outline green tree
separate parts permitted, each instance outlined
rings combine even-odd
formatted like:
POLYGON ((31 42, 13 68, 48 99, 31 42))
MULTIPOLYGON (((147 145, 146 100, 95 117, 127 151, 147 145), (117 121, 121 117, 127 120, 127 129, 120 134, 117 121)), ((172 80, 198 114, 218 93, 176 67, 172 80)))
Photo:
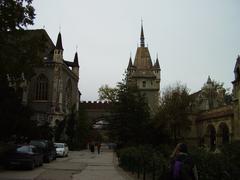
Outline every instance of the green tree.
POLYGON ((33 0, 1 0, 0 3, 0 31, 3 32, 9 31, 13 31, 17 29, 22 29, 28 25, 33 25, 33 21, 35 17, 35 10, 33 6, 31 5, 33 0))
POLYGON ((116 88, 112 88, 107 85, 104 85, 100 87, 98 91, 99 96, 99 100, 101 101, 116 102, 117 96, 117 90, 116 88))
POLYGON ((34 31, 28 31, 24 30, 28 25, 32 25, 35 18, 35 10, 32 4, 32 0, 2 0, 0 3, 0 59, 0 78, 5 79, 7 75, 11 78, 17 86, 21 83, 22 79, 22 74, 28 80, 34 75, 33 68, 37 65, 41 65, 42 59, 46 49, 46 39, 42 32, 38 31, 36 34, 34 31))
POLYGON ((79 111, 75 111, 75 107, 74 106, 68 115, 66 115, 65 119, 56 123, 55 132, 55 137, 56 141, 60 141, 67 142, 71 150, 72 149, 81 149, 85 148, 89 137, 91 125, 87 119, 84 107, 80 104, 79 111))
POLYGON ((182 85, 179 83, 175 84, 177 85, 167 87, 162 96, 158 113, 156 116, 156 127, 160 127, 163 129, 168 130, 168 133, 175 142, 180 138, 184 138, 184 132, 185 132, 190 129, 191 122, 189 118, 190 109, 189 106, 191 102, 191 98, 189 95, 189 91, 186 86, 182 85))
POLYGON ((36 136, 37 132, 37 125, 35 121, 31 120, 32 111, 29 107, 25 106, 22 105, 21 100, 18 95, 14 89, 8 86, 8 82, 5 80, 6 81, 1 81, 0 92, 0 114, 1 118, 0 123, 0 140, 7 140, 12 136, 21 137, 21 136, 30 138, 36 136))
POLYGON ((149 120, 149 109, 144 96, 137 88, 133 87, 127 85, 125 81, 121 82, 123 83, 118 83, 117 87, 116 100, 113 105, 113 110, 112 115, 109 119, 109 129, 110 137, 115 141, 123 145, 143 144, 147 143, 149 128, 150 121, 149 120))

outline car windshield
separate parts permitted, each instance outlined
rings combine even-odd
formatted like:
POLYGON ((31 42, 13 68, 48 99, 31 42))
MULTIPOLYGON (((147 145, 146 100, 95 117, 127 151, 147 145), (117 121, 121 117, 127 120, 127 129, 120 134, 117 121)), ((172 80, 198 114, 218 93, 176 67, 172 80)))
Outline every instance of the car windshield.
POLYGON ((31 151, 29 146, 22 146, 20 147, 19 147, 15 150, 18 152, 23 152, 21 153, 30 152, 31 151))
POLYGON ((45 146, 47 145, 43 142, 39 141, 34 141, 34 140, 30 142, 30 144, 43 148, 47 147, 45 146))
POLYGON ((62 144, 55 144, 55 147, 58 148, 64 148, 64 145, 62 144))

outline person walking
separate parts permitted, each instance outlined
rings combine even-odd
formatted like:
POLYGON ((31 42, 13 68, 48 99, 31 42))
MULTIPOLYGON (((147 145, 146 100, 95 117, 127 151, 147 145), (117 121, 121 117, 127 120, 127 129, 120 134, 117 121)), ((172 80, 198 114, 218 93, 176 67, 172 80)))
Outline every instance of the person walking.
POLYGON ((171 156, 170 169, 170 179, 173 180, 198 180, 198 175, 196 166, 193 161, 190 155, 189 156, 187 145, 183 143, 179 143, 175 148, 171 156))
POLYGON ((91 142, 90 145, 90 150, 93 154, 95 150, 94 146, 94 142, 91 142))
POLYGON ((97 145, 97 149, 99 155, 100 153, 101 145, 100 141, 97 145))

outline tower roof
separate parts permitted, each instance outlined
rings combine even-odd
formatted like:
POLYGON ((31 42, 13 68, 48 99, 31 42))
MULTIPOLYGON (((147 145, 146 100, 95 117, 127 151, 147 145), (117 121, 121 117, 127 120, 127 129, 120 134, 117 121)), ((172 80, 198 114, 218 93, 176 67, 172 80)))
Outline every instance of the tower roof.
POLYGON ((79 67, 78 58, 78 53, 76 51, 74 58, 74 66, 79 67))
POLYGON ((57 39, 56 45, 56 49, 63 50, 62 42, 61 33, 59 32, 57 39))
POLYGON ((152 62, 149 51, 147 47, 145 47, 144 38, 143 26, 141 23, 141 33, 140 40, 141 46, 137 48, 137 50, 134 61, 134 66, 138 69, 151 69, 152 67, 152 62))
POLYGON ((145 45, 144 38, 145 40, 144 36, 143 25, 141 23, 141 29, 140 42, 141 47, 145 47, 145 45))
POLYGON ((129 63, 127 69, 128 69, 132 68, 133 64, 132 66, 132 60, 130 56, 129 61, 129 63))
POLYGON ((137 50, 134 62, 134 66, 138 69, 151 69, 152 67, 152 63, 149 51, 147 47, 138 47, 137 50))
POLYGON ((154 67, 159 69, 160 67, 158 57, 157 55, 156 63, 155 61, 154 67))

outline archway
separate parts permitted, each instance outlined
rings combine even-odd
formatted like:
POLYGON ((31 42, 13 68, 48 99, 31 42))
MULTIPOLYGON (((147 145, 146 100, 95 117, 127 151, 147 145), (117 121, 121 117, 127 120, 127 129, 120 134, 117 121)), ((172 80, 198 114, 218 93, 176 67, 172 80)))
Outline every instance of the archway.
POLYGON ((226 144, 228 144, 230 140, 229 135, 229 129, 226 123, 221 123, 218 128, 218 131, 219 143, 223 145, 226 144))
POLYGON ((210 148, 210 150, 214 151, 216 148, 216 131, 214 126, 212 125, 208 125, 206 133, 205 137, 206 135, 207 144, 210 148))

